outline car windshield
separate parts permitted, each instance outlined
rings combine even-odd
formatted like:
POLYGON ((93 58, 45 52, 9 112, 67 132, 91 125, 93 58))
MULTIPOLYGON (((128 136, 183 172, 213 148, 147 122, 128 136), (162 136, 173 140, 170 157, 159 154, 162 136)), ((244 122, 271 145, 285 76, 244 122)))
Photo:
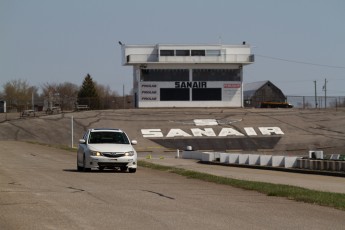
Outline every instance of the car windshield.
POLYGON ((129 144, 129 141, 126 135, 122 132, 109 132, 103 131, 105 132, 96 131, 98 132, 91 132, 89 136, 89 140, 88 143, 91 144, 110 144, 108 143, 115 144, 129 144))

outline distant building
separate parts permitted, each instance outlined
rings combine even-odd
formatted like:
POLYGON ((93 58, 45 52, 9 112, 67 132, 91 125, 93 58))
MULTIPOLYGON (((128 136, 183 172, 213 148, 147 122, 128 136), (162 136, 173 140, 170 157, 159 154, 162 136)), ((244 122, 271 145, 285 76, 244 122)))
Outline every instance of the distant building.
POLYGON ((135 106, 140 108, 149 107, 243 107, 243 66, 254 63, 254 56, 251 52, 250 46, 244 42, 240 45, 170 45, 166 44, 148 45, 126 45, 119 42, 122 48, 122 65, 133 65, 133 87, 135 106))
POLYGON ((280 89, 271 82, 269 81, 262 81, 258 82, 248 83, 244 84, 244 93, 243 91, 244 98, 244 106, 247 107, 261 107, 262 102, 263 103, 270 102, 276 102, 285 103, 286 101, 286 97, 280 89))

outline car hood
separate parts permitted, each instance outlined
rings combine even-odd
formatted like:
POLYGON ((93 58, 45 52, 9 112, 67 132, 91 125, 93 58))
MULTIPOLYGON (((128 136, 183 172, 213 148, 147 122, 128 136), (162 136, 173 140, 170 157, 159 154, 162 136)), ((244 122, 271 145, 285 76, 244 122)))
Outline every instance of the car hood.
POLYGON ((88 144, 88 148, 93 151, 106 152, 121 152, 134 151, 134 148, 129 144, 88 144))

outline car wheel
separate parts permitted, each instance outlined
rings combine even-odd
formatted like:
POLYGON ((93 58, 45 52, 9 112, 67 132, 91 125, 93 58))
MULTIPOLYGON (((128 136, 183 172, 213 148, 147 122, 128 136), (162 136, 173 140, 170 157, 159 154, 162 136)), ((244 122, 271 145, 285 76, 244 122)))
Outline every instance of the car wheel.
POLYGON ((136 172, 136 168, 129 168, 129 173, 135 173, 136 172))
POLYGON ((82 168, 84 172, 88 172, 91 171, 91 168, 86 168, 85 164, 86 166, 85 153, 83 156, 83 167, 82 168))

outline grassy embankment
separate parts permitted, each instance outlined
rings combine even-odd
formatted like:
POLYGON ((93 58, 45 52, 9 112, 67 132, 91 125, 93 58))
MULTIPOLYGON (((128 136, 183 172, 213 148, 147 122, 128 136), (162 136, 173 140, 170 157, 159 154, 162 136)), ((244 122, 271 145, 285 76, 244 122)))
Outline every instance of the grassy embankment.
POLYGON ((333 207, 345 211, 345 194, 319 191, 294 186, 279 184, 275 184, 263 182, 258 182, 235 179, 217 176, 204 173, 187 170, 179 168, 172 167, 159 165, 155 164, 145 161, 138 161, 139 166, 177 174, 190 178, 196 179, 204 181, 211 182, 224 185, 228 185, 239 188, 247 190, 251 190, 259 192, 265 194, 269 196, 284 197, 293 200, 302 202, 315 204, 323 206, 333 207))

